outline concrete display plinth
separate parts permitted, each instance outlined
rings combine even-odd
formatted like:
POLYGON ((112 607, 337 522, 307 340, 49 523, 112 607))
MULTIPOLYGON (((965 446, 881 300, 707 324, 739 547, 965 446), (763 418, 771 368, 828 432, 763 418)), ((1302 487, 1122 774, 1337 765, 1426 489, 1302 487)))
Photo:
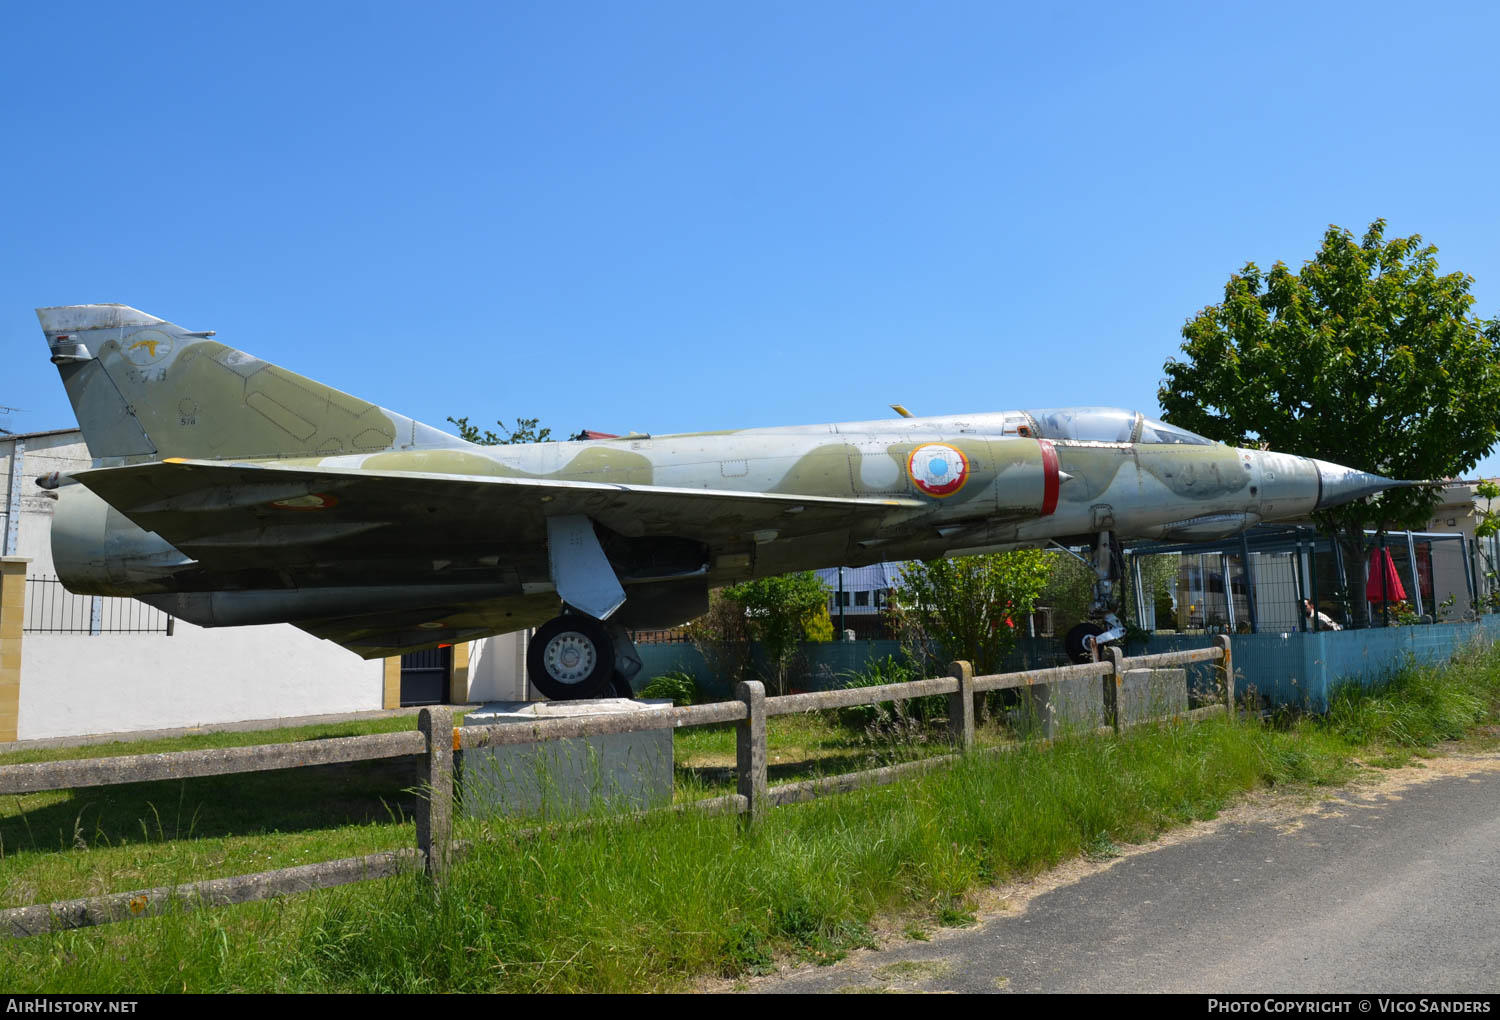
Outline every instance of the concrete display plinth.
MULTIPOLYGON (((532 744, 482 748, 463 752, 461 775, 463 812, 472 818, 498 814, 581 814, 600 802, 620 811, 643 809, 671 803, 673 788, 673 748, 671 728, 653 730, 546 741, 532 744)), ((671 700, 598 699, 554 702, 490 702, 465 715, 463 726, 515 725, 559 718, 583 718, 672 707, 671 700)))
POLYGON ((1121 713, 1121 724, 1127 725, 1151 719, 1163 719, 1183 715, 1188 711, 1187 670, 1180 668, 1168 669, 1146 669, 1126 670, 1124 674, 1121 713))
MULTIPOLYGON (((1036 685, 1023 692, 1016 720, 1021 727, 1034 726, 1043 737, 1053 738, 1065 732, 1090 731, 1106 724, 1102 681, 1098 678, 1080 678, 1048 685, 1036 685)), ((1121 693, 1121 724, 1126 726, 1150 719, 1170 718, 1185 713, 1188 707, 1186 669, 1137 669, 1125 671, 1121 693)))

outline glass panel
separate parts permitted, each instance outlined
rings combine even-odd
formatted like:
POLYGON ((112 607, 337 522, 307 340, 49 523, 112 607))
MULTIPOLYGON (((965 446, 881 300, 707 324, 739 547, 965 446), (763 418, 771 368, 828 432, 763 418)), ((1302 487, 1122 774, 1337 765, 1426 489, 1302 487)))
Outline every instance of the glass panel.
POLYGON ((1199 445, 1213 445, 1212 441, 1198 435, 1153 419, 1146 418, 1143 422, 1143 427, 1140 442, 1149 443, 1199 445))
POLYGON ((1068 440, 1114 442, 1130 442, 1137 417, 1134 412, 1118 408, 1080 407, 1076 408, 1044 409, 1029 412, 1038 423, 1042 438, 1068 440))

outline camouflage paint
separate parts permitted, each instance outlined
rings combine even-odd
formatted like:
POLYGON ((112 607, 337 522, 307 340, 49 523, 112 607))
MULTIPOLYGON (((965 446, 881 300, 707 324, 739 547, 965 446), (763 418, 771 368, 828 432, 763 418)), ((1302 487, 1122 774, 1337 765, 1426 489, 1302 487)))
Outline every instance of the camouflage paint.
POLYGON ((1072 408, 721 431, 495 447, 479 447, 124 305, 90 305, 37 310, 98 469, 62 481, 54 556, 69 586, 171 600, 212 620, 283 618, 370 656, 533 626, 557 612, 544 543, 548 516, 583 514, 621 543, 626 557, 682 559, 684 546, 703 550, 693 584, 725 583, 756 574, 1005 548, 1110 530, 1123 537, 1158 537, 1303 515, 1333 486, 1342 500, 1396 483, 1301 457, 1227 448, 1115 408, 1072 408))

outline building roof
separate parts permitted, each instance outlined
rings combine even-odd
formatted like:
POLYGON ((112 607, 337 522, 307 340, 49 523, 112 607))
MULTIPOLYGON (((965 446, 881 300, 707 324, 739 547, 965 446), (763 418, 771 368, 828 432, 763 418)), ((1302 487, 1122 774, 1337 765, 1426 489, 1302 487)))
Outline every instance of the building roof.
POLYGON ((895 587, 904 565, 900 562, 883 562, 862 567, 827 568, 815 571, 816 575, 822 580, 835 592, 839 589, 840 571, 841 569, 844 591, 859 591, 880 590, 895 587))
POLYGON ((25 439, 61 435, 72 433, 81 433, 81 429, 76 426, 68 428, 21 433, 0 433, 0 442, 18 439, 25 439))

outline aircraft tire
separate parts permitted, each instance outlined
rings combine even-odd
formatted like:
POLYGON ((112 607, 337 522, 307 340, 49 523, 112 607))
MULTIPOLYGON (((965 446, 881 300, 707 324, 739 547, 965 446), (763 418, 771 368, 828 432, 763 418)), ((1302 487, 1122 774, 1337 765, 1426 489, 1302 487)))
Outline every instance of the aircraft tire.
POLYGON ((1092 661, 1090 654, 1083 641, 1086 636, 1097 636, 1107 630, 1103 625, 1091 622, 1084 622, 1076 625, 1067 632, 1064 641, 1066 653, 1070 661, 1080 664, 1092 661))
POLYGON ((604 625, 591 617, 575 613, 555 617, 537 629, 528 646, 527 653, 528 678, 534 687, 551 700, 578 700, 598 697, 610 686, 615 666, 614 645, 604 625))

